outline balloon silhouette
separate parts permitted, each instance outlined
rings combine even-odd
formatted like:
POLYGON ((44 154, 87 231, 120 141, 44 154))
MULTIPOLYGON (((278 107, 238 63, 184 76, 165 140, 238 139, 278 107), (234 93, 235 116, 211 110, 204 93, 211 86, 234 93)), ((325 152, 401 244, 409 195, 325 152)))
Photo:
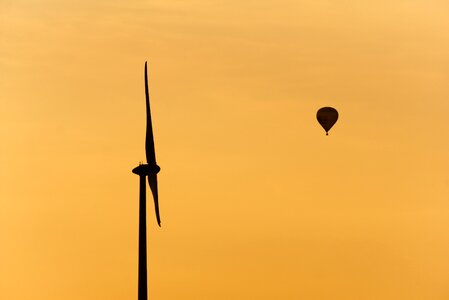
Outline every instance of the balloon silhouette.
POLYGON ((323 107, 318 110, 317 115, 317 119, 320 124, 326 132, 326 135, 328 135, 328 132, 333 126, 336 122, 338 118, 338 114, 337 110, 331 107, 323 107))

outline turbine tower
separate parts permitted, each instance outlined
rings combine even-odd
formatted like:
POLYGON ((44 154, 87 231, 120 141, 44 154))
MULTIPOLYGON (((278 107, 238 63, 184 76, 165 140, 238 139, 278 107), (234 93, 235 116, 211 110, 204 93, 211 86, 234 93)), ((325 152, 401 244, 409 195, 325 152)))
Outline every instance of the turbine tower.
POLYGON ((138 263, 138 300, 148 300, 147 291, 147 244, 146 221, 146 187, 145 178, 148 177, 148 182, 153 196, 155 208, 156 217, 159 227, 161 223, 160 219, 158 201, 157 178, 157 174, 160 170, 160 167, 156 164, 155 151, 152 127, 151 115, 149 97, 147 67, 147 62, 145 62, 145 69, 144 73, 145 83, 146 109, 146 116, 147 120, 146 127, 146 134, 145 149, 147 161, 147 164, 141 164, 132 170, 133 173, 139 175, 140 179, 139 186, 140 195, 139 206, 139 240, 138 263))

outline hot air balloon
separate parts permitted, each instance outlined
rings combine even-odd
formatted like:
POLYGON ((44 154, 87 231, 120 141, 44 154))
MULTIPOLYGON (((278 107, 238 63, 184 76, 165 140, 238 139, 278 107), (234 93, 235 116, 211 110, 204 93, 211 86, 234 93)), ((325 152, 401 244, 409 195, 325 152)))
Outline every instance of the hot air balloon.
POLYGON ((320 124, 326 132, 326 135, 328 135, 328 132, 333 126, 336 122, 338 118, 338 114, 337 110, 331 107, 322 107, 324 108, 320 108, 317 112, 317 119, 320 124))

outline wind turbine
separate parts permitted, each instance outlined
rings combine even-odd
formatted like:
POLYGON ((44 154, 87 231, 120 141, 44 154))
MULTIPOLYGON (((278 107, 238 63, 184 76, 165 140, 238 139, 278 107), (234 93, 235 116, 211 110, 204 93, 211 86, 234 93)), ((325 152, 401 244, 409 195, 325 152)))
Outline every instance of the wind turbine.
POLYGON ((160 220, 158 200, 157 175, 161 168, 156 164, 155 151, 152 127, 151 115, 149 97, 147 67, 147 62, 145 62, 145 69, 144 73, 145 83, 146 109, 146 116, 147 120, 146 127, 146 136, 145 147, 147 162, 147 164, 141 164, 132 170, 133 173, 139 175, 140 180, 139 221, 139 236, 138 269, 138 300, 147 300, 147 245, 146 222, 146 188, 145 177, 148 177, 148 182, 153 196, 157 222, 160 227, 160 220))

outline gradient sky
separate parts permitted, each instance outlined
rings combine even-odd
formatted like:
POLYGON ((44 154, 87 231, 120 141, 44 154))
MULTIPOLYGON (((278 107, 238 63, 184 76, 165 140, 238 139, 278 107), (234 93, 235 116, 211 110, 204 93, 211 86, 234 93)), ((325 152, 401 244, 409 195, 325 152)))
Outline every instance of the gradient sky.
POLYGON ((0 0, 0 298, 11 300, 100 300, 137 299, 138 177, 130 172, 144 158, 145 113, 143 72, 144 60, 148 60, 157 160, 162 169, 159 177, 162 229, 157 228, 151 201, 148 209, 149 261, 149 298, 161 300, 295 299, 314 300, 445 300, 449 298, 449 140, 448 136, 449 96, 449 2, 432 0, 347 1, 343 0, 182 1, 0 0), (333 106, 340 111, 340 119, 327 138, 314 117, 321 106, 333 106))

